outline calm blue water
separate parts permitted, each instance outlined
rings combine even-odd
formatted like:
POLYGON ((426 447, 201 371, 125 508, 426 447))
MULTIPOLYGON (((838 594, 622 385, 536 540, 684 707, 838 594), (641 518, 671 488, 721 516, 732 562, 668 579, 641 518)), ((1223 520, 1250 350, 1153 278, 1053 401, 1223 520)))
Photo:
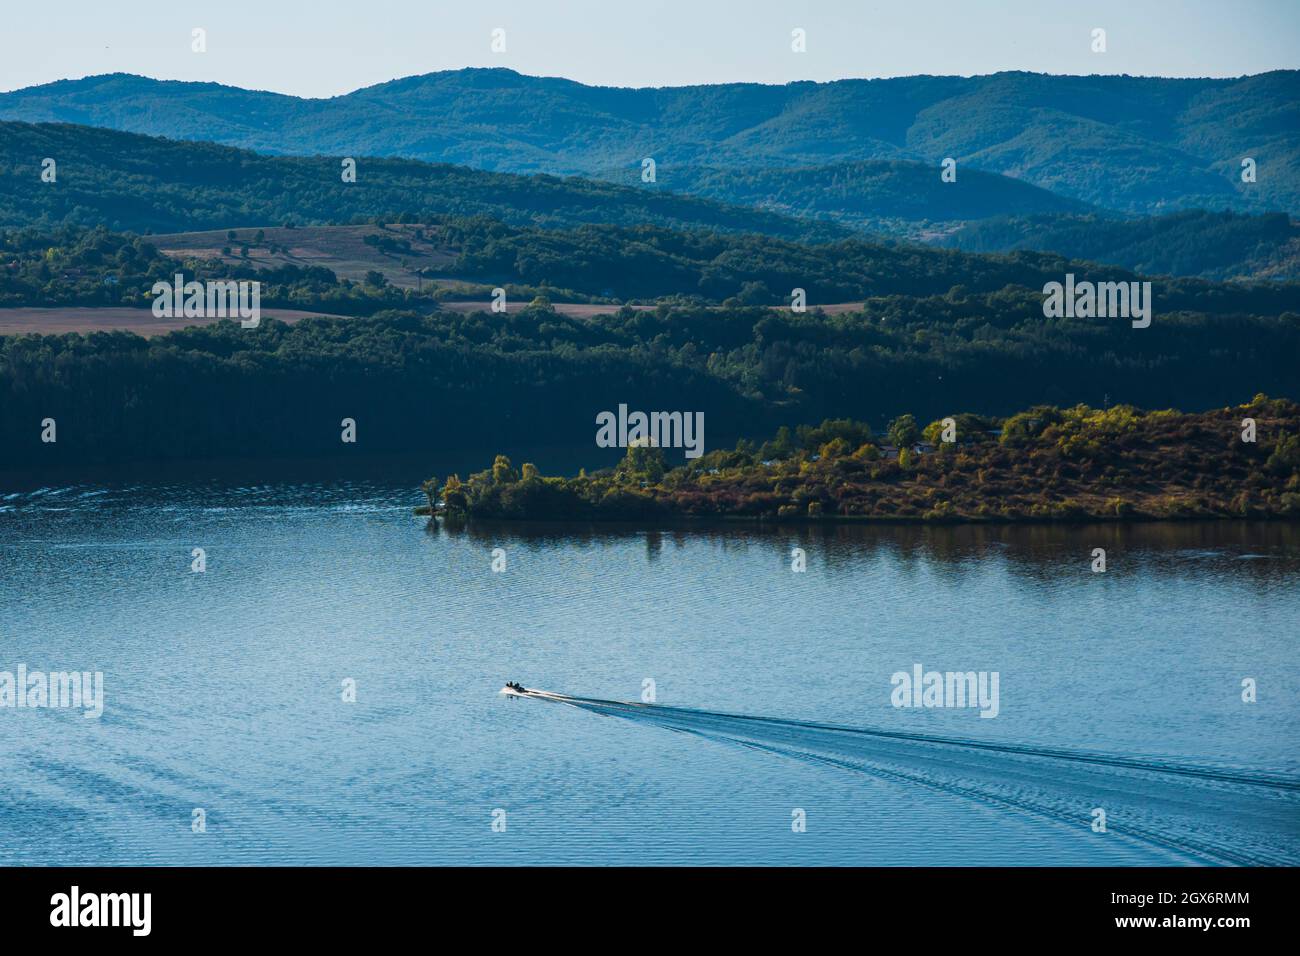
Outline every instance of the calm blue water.
POLYGON ((427 531, 413 482, 350 481, 335 484, 70 486, 0 494, 0 669, 102 670, 107 704, 99 721, 70 710, 0 708, 0 864, 442 863, 1187 864, 1300 861, 1300 649, 1300 526, 1255 524, 1070 528, 602 529, 508 525, 427 531), (893 708, 890 676, 917 663, 931 669, 999 672, 999 716, 984 720, 971 708, 893 708), (507 679, 588 701, 507 700, 496 693, 507 679), (597 701, 640 701, 645 679, 654 680, 659 708, 622 708, 597 701), (1107 549, 1108 572, 1090 573, 1091 548, 1107 549), (207 550, 206 573, 189 572, 193 547, 207 550), (1258 702, 1241 702, 1244 677, 1258 680, 1258 702), (791 548, 807 552, 807 572, 791 572, 791 548), (1096 807, 1107 810, 1108 833, 1090 829, 1096 807), (191 832, 193 809, 206 810, 207 832, 191 832), (345 678, 356 681, 356 703, 340 700, 345 678), (506 571, 491 571, 493 548, 505 549, 506 571), (848 733, 825 723, 911 736, 848 733), (806 816, 806 833, 791 830, 796 808, 806 816), (493 830, 493 810, 504 810, 505 832, 493 830))

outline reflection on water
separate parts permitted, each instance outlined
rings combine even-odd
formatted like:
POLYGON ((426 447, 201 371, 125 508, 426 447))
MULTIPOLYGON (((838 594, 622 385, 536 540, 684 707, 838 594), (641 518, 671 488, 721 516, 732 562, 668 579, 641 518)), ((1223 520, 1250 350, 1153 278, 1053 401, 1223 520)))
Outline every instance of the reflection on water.
POLYGON ((1099 751, 1246 775, 1298 775, 1300 525, 1256 522, 1066 526, 864 526, 433 524, 412 515, 419 485, 404 472, 398 482, 356 476, 323 483, 222 478, 44 485, 0 493, 0 666, 103 670, 107 702, 98 722, 65 712, 0 708, 0 862, 227 863, 1158 863, 1233 862, 1227 846, 1258 859, 1294 859, 1300 825, 1287 796, 1231 795, 1194 781, 1175 792, 1119 769, 1109 776, 1036 777, 1018 756, 991 764, 839 744, 836 738, 745 736, 734 724, 612 719, 602 712, 499 698, 505 679, 581 697, 638 701, 651 680, 658 704, 690 713, 746 714, 1031 748, 1099 751), (937 669, 1000 672, 1000 716, 987 721, 971 710, 892 707, 890 675, 918 664, 937 669), (1087 811, 1110 792, 1119 811, 1112 834, 1092 834, 1087 811), (808 832, 790 832, 791 808, 808 811, 808 832), (208 833, 190 832, 193 808, 208 811, 208 833), (190 574, 192 548, 206 550, 208 571, 190 574), (1107 550, 1107 573, 1090 572, 1092 549, 1107 550), (507 832, 491 831, 492 809, 508 811, 507 832), (1241 701, 1242 679, 1257 681, 1257 703, 1241 701), (807 572, 791 572, 792 548, 806 552, 807 572), (343 679, 356 681, 357 703, 341 702, 343 679), (55 845, 76 847, 76 859, 48 859, 55 845), (491 571, 494 548, 505 550, 506 570, 491 571), (1225 812, 1230 797, 1250 812, 1225 812))
POLYGON ((1232 569, 1233 573, 1275 580, 1292 580, 1300 569, 1300 521, 1215 521, 1063 524, 914 525, 885 523, 780 524, 741 522, 699 522, 653 527, 632 523, 580 523, 491 521, 453 522, 439 521, 426 525, 428 535, 464 536, 481 543, 515 540, 533 545, 587 547, 594 543, 643 539, 648 562, 660 557, 666 545, 680 547, 689 542, 709 541, 723 550, 766 546, 785 555, 793 546, 820 553, 827 571, 854 573, 860 559, 877 551, 889 552, 903 567, 923 563, 939 571, 959 573, 967 563, 996 556, 1017 573, 1052 580, 1061 560, 1079 560, 1086 569, 1094 547, 1119 555, 1142 555, 1146 571, 1184 573, 1191 567, 1232 569))

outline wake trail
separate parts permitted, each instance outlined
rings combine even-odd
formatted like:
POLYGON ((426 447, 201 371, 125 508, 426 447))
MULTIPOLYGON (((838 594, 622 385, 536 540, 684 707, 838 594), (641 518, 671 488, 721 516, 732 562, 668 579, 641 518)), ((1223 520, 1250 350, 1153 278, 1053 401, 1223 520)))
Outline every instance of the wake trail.
POLYGON ((530 690, 523 696, 565 704, 594 713, 740 745, 808 763, 861 773, 905 785, 915 785, 1008 810, 1035 814, 1082 830, 1084 836, 1102 839, 1091 831, 1094 807, 1106 811, 1106 831, 1208 862, 1242 865, 1300 865, 1300 778, 1233 767, 1213 766, 1103 752, 985 741, 928 734, 584 697, 530 690))

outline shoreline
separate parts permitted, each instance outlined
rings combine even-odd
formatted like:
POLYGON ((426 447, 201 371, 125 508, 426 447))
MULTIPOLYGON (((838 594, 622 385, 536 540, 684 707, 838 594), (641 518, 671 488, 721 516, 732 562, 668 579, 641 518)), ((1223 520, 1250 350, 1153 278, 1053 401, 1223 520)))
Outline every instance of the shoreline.
MULTIPOLYGON (((1123 526, 1142 525, 1185 525, 1197 523, 1218 524, 1265 522, 1272 524, 1300 524, 1300 515, 1274 514, 1269 513, 1248 515, 1201 514, 1161 516, 1153 515, 1088 515, 1076 517, 1032 516, 1015 517, 995 516, 949 516, 930 518, 923 516, 829 515, 815 517, 804 515, 781 516, 763 515, 676 515, 642 519, 594 516, 557 517, 497 516, 462 517, 448 514, 443 508, 431 517, 447 525, 491 524, 532 525, 590 524, 605 527, 666 528, 716 525, 817 527, 825 526, 970 527, 1059 526, 1072 527, 1095 525, 1123 526)), ((412 514, 418 517, 430 517, 428 505, 414 507, 412 514)))
POLYGON ((976 524, 1127 523, 1205 519, 1300 519, 1300 404, 1259 394, 1249 404, 1195 413, 1116 406, 1106 408, 1037 406, 1002 419, 964 413, 921 425, 909 414, 898 417, 882 437, 866 423, 843 419, 781 430, 769 441, 741 441, 734 450, 716 449, 671 469, 664 459, 662 438, 638 435, 617 467, 574 477, 547 477, 530 461, 516 467, 506 455, 497 455, 489 468, 466 477, 429 478, 422 485, 426 517, 519 519, 695 521, 701 519, 763 524, 976 524))

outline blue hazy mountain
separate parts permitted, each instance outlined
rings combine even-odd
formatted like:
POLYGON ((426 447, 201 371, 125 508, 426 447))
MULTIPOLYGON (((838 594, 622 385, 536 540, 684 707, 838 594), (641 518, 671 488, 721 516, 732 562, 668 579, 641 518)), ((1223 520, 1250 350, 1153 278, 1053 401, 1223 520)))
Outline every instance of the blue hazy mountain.
MULTIPOLYGON (((718 187, 714 197, 735 202, 757 169, 835 167, 867 160, 909 161, 933 166, 952 156, 961 168, 1009 176, 1070 199, 1133 215, 1194 208, 1300 212, 1300 71, 1282 71, 1231 79, 1175 79, 1120 76, 1058 76, 1013 72, 966 78, 927 76, 782 85, 738 84, 634 89, 595 87, 564 79, 525 76, 506 69, 465 69, 404 78, 328 99, 306 99, 215 84, 163 81, 121 74, 67 80, 0 95, 0 118, 85 124, 180 139, 207 140, 269 153, 391 156, 459 164, 492 171, 603 175, 637 169, 651 156, 665 182, 676 168, 706 167, 726 173, 717 182, 735 182, 735 194, 718 187), (1248 156, 1257 162, 1257 182, 1241 182, 1241 161, 1248 156)), ((1035 214, 1045 209, 1006 209, 1009 214, 1035 214)), ((942 208, 923 218, 944 220, 942 208)))

